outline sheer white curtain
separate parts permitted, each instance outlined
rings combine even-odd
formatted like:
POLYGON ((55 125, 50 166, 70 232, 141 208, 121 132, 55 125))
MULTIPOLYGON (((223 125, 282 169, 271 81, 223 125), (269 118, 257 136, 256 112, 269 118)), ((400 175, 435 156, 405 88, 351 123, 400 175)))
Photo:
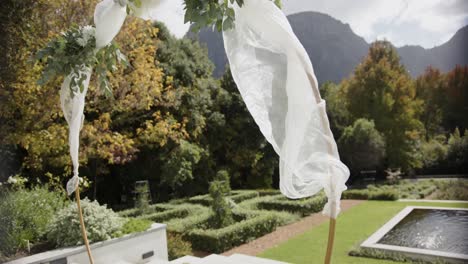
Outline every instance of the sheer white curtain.
POLYGON ((345 183, 349 176, 349 170, 340 160, 335 141, 329 127, 324 101, 320 97, 317 81, 308 55, 294 33, 285 15, 269 0, 245 0, 243 8, 235 6, 236 16, 234 29, 224 33, 224 42, 233 77, 249 110, 265 137, 270 142, 280 158, 280 188, 282 193, 290 198, 299 198, 311 196, 324 189, 329 199, 323 212, 335 219, 339 211, 340 194, 346 189, 345 183))

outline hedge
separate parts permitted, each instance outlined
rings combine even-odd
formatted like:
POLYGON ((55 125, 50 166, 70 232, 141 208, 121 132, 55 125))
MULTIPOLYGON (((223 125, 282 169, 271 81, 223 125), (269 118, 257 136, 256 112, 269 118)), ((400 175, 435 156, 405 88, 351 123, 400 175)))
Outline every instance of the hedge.
POLYGON ((297 213, 303 216, 309 215, 313 213, 320 212, 323 208, 327 200, 325 196, 321 194, 314 196, 309 198, 297 200, 291 200, 286 198, 282 196, 273 196, 277 199, 266 200, 260 201, 257 206, 260 209, 281 211, 285 211, 293 213, 297 213))
POLYGON ((177 218, 183 218, 198 211, 202 210, 205 208, 203 206, 190 204, 182 204, 180 205, 175 206, 171 209, 167 209, 164 211, 150 214, 146 214, 138 217, 139 219, 143 219, 150 220, 156 222, 166 222, 172 219, 177 218))
MULTIPOLYGON (((232 199, 235 203, 239 203, 246 200, 254 198, 259 196, 259 192, 252 190, 238 190, 236 191, 232 191, 228 198, 232 199)), ((188 202, 202 205, 206 206, 210 206, 212 201, 212 198, 207 194, 203 195, 200 195, 192 197, 188 199, 188 202)))
MULTIPOLYGON (((138 208, 133 208, 131 209, 124 210, 117 212, 120 216, 125 217, 136 217, 142 214, 141 210, 138 208)), ((150 205, 147 213, 145 214, 160 212, 173 208, 173 205, 172 207, 168 205, 164 204, 153 204, 155 205, 150 205)))
POLYGON ((247 200, 255 198, 259 196, 259 193, 256 191, 252 191, 245 190, 241 191, 233 191, 231 196, 228 197, 233 200, 235 203, 239 203, 244 201, 247 200))
POLYGON ((255 190, 258 192, 259 196, 267 196, 278 195, 282 193, 278 190, 272 189, 263 189, 259 190, 255 190))
POLYGON ((188 216, 184 218, 179 218, 173 219, 167 222, 166 221, 168 231, 176 233, 185 233, 195 228, 199 228, 203 226, 206 226, 209 220, 212 216, 212 211, 205 207, 198 211, 194 214, 188 216))
POLYGON ((185 237, 191 242, 194 249, 214 253, 220 253, 274 231, 277 227, 296 220, 294 215, 287 214, 264 212, 257 212, 258 215, 254 217, 220 229, 196 229, 189 232, 185 237))
POLYGON ((391 201, 398 200, 399 196, 397 191, 395 190, 375 190, 371 191, 364 189, 360 190, 348 190, 342 193, 342 199, 347 199, 368 200, 389 200, 391 201))

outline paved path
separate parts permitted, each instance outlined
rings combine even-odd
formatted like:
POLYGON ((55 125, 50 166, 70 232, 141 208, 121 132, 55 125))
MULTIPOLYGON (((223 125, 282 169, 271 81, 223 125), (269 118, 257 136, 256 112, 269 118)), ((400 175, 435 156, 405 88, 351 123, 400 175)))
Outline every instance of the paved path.
MULTIPOLYGON (((257 255, 262 252, 279 244, 288 240, 293 237, 303 233, 311 228, 319 225, 329 220, 329 218, 325 216, 321 213, 316 213, 304 218, 297 222, 284 226, 277 228, 275 231, 250 242, 237 247, 223 253, 222 255, 227 256, 237 253, 249 255, 253 256, 257 255)), ((342 211, 345 211, 361 203, 366 202, 363 200, 342 200, 341 206, 342 211)))

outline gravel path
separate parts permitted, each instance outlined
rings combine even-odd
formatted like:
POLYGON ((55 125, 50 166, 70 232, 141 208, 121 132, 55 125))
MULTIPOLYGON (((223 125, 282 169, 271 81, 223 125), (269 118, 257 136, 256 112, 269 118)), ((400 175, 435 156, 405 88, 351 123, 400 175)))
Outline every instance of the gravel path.
MULTIPOLYGON (((325 216, 321 213, 316 213, 304 218, 297 222, 284 226, 278 228, 273 232, 250 242, 237 247, 223 253, 222 255, 227 256, 237 253, 255 256, 256 255, 283 242, 288 240, 293 237, 303 233, 311 228, 319 225, 329 220, 329 218, 325 216)), ((342 211, 345 211, 365 201, 361 200, 342 200, 341 206, 342 211)))

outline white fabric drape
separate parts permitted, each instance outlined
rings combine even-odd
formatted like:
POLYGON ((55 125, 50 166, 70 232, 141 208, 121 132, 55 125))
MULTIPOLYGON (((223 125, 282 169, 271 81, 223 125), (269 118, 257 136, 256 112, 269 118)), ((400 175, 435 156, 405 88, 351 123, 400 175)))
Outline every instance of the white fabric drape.
POLYGON ((346 189, 345 183, 349 176, 349 170, 340 160, 335 141, 329 127, 324 101, 320 98, 317 81, 308 55, 294 33, 285 15, 269 0, 245 0, 242 9, 235 4, 235 28, 224 33, 224 42, 233 77, 246 104, 261 131, 280 157, 280 188, 282 193, 290 198, 298 198, 307 197, 315 194, 324 188, 329 201, 324 209, 324 213, 335 219, 339 211, 340 194, 346 189))
POLYGON ((60 92, 61 107, 65 118, 69 127, 69 142, 70 154, 73 166, 73 177, 68 182, 66 188, 68 195, 72 194, 77 188, 79 180, 79 137, 84 119, 84 114, 85 98, 89 85, 92 69, 90 68, 82 67, 78 73, 79 77, 85 74, 86 78, 83 83, 83 89, 81 92, 79 87, 75 87, 73 93, 70 88, 71 80, 76 74, 69 74, 64 80, 60 92))
MULTIPOLYGON (((126 5, 122 6, 119 1, 113 0, 104 0, 95 7, 94 20, 96 27, 96 47, 101 48, 109 44, 121 29, 127 15, 126 10, 126 5)), ((147 20, 157 20, 161 22, 180 23, 182 24, 177 26, 183 26, 183 2, 178 0, 142 0, 139 8, 132 6, 134 16, 147 20), (176 20, 175 17, 181 17, 176 20)))

